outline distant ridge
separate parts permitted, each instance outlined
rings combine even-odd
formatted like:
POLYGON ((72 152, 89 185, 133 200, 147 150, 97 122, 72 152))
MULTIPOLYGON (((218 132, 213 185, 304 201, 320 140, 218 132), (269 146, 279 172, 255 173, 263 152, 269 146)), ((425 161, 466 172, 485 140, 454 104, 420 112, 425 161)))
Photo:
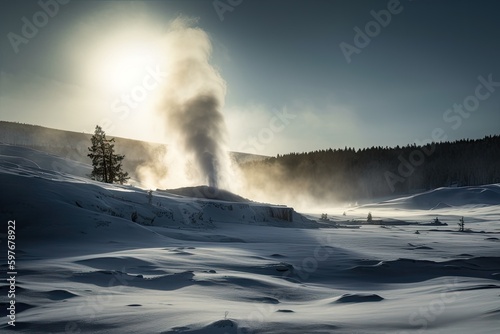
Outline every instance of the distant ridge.
MULTIPOLYGON (((80 132, 61 130, 34 125, 3 121, 0 121, 0 143, 19 146, 27 147, 53 154, 72 160, 84 163, 91 163, 87 156, 90 143, 91 134, 80 132)), ((126 155, 124 162, 124 169, 132 173, 140 165, 146 162, 155 160, 159 156, 167 152, 167 144, 149 142, 107 135, 114 138, 116 142, 115 148, 117 152, 126 155)), ((230 152, 231 157, 238 163, 262 160, 269 157, 265 156, 234 152, 230 152)))
MULTIPOLYGON (((69 131, 50 128, 34 125, 10 122, 0 121, 0 143, 35 148, 50 153, 70 158, 79 161, 88 163, 89 160, 87 156, 88 152, 87 148, 90 142, 91 134, 80 132, 69 131)), ((155 147, 166 146, 158 143, 149 143, 137 140, 119 137, 115 137, 117 149, 125 150, 128 159, 137 160, 141 160, 142 152, 136 152, 135 149, 139 146, 149 145, 155 147)))

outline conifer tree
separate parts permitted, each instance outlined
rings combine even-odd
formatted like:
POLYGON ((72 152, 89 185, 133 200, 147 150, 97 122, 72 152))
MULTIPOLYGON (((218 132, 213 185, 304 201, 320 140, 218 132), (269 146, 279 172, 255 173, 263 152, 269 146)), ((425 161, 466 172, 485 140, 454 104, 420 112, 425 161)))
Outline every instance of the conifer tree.
POLYGON ((107 183, 112 183, 117 182, 121 184, 126 183, 129 178, 128 173, 122 170, 122 162, 125 157, 124 155, 115 154, 114 149, 114 138, 108 140, 105 133, 100 126, 96 125, 94 134, 91 138, 91 146, 88 148, 90 152, 88 155, 92 161, 93 170, 90 176, 95 180, 107 183))

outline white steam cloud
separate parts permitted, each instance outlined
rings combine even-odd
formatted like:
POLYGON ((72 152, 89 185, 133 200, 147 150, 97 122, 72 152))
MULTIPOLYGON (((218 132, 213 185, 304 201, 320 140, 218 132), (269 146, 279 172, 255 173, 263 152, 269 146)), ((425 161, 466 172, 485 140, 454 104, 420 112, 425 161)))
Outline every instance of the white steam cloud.
POLYGON ((212 46, 209 36, 202 29, 192 26, 195 21, 183 18, 177 18, 170 26, 166 38, 166 63, 168 75, 167 82, 160 101, 159 110, 165 118, 169 137, 174 136, 176 148, 168 151, 181 151, 185 161, 192 161, 199 173, 200 180, 213 187, 223 187, 227 185, 226 177, 229 170, 229 158, 226 144, 227 131, 222 109, 226 92, 226 85, 219 73, 209 62, 212 51, 212 46))

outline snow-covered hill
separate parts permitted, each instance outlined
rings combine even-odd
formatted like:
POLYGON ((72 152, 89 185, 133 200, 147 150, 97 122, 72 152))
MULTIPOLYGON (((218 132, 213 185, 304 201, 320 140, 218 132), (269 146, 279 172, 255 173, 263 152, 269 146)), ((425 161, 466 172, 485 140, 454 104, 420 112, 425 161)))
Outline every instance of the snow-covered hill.
MULTIPOLYGON (((233 194, 202 187, 154 191, 151 198, 144 189, 98 183, 88 179, 89 165, 33 150, 0 144, 0 172, 1 266, 3 277, 7 271, 7 222, 15 219, 16 265, 15 328, 6 323, 7 308, 2 304, 0 331, 9 333, 342 333, 496 333, 500 325, 500 220, 499 185, 465 188, 444 188, 408 197, 351 208, 333 208, 327 212, 333 221, 315 222, 286 207, 252 202, 233 194), (365 219, 369 210, 377 220, 397 223, 365 225, 357 229, 336 227, 365 219), (457 232, 456 223, 464 215, 469 233, 457 232), (449 226, 429 226, 421 225, 437 216, 449 226)), ((0 293, 4 304, 10 286, 3 280, 0 293)))
POLYGON ((474 205, 500 205, 500 184, 495 184, 491 185, 466 187, 439 188, 429 191, 411 196, 400 198, 388 201, 380 205, 387 205, 390 207, 396 207, 406 209, 411 209, 424 210, 455 207, 474 205))

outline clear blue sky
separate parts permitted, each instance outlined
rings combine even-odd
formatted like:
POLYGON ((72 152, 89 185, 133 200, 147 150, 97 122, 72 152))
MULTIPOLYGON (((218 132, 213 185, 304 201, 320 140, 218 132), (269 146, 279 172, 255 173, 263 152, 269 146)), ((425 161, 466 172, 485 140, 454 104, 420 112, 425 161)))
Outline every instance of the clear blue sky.
POLYGON ((147 99, 124 115, 110 111, 110 107, 122 91, 131 90, 120 76, 105 78, 120 69, 119 64, 138 64, 122 61, 132 49, 152 40, 179 15, 198 18, 198 26, 208 33, 213 43, 212 62, 228 85, 225 108, 230 149, 270 155, 300 151, 344 147, 396 146, 430 139, 435 128, 441 128, 448 139, 479 138, 489 134, 498 134, 500 129, 500 2, 446 0, 438 1, 333 1, 223 0, 214 3, 229 6, 217 11, 212 0, 147 1, 73 1, 53 7, 55 1, 43 0, 54 16, 44 15, 38 1, 12 1, 3 3, 0 19, 1 50, 0 119, 35 124, 69 130, 91 132, 96 123, 110 122, 108 134, 162 142, 166 135, 147 110, 153 106, 147 99), (355 44, 355 27, 372 35, 368 44, 359 38, 355 44), (381 13, 385 27, 375 21, 372 11, 377 13, 392 12, 390 20, 381 13), (23 16, 31 23, 38 20, 37 33, 24 28, 23 16), (358 48, 347 59, 340 45, 358 48), (479 77, 491 82, 486 88, 479 77))

